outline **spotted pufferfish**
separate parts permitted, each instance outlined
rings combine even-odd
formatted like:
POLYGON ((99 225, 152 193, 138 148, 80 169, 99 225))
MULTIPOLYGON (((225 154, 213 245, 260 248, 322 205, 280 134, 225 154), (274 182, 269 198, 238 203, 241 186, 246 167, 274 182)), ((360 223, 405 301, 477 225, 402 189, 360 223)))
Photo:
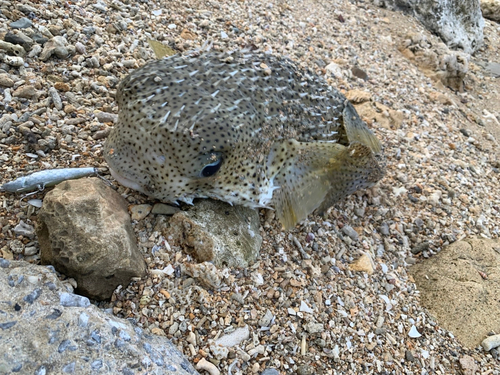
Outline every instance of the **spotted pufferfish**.
POLYGON ((242 52, 208 52, 193 56, 176 55, 151 62, 134 71, 120 82, 116 95, 119 111, 118 119, 105 144, 105 158, 115 179, 121 184, 164 202, 185 202, 191 205, 194 198, 211 198, 254 208, 272 208, 285 228, 290 228, 315 210, 323 212, 335 203, 356 191, 373 185, 383 177, 384 169, 380 142, 359 116, 351 103, 316 74, 300 68, 291 60, 262 53, 242 52))

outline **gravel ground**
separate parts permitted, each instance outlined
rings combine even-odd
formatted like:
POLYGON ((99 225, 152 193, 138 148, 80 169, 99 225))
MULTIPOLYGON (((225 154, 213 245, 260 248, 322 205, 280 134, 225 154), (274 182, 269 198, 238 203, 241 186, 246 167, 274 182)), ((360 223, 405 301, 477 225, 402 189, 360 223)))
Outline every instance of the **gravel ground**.
MULTIPOLYGON (((213 373, 241 374, 427 374, 474 373, 473 358, 480 374, 500 374, 498 353, 465 348, 419 305, 419 293, 407 272, 408 266, 441 250, 445 245, 472 235, 498 239, 500 219, 499 174, 500 82, 483 71, 484 62, 500 62, 500 25, 486 21, 486 46, 471 60, 464 93, 456 93, 430 80, 396 49, 410 34, 420 36, 431 50, 440 42, 413 19, 364 2, 330 1, 223 2, 194 0, 161 2, 79 1, 0 1, 0 31, 3 41, 21 37, 28 54, 6 45, 0 45, 0 101, 4 114, 0 119, 0 172, 3 182, 38 169, 85 166, 105 167, 101 147, 118 113, 114 98, 117 84, 126 73, 154 58, 147 39, 159 40, 181 53, 210 42, 217 51, 251 47, 290 57, 321 75, 345 94, 357 90, 368 92, 381 109, 399 111, 399 121, 369 122, 384 144, 388 162, 387 177, 375 188, 357 193, 331 209, 325 219, 313 216, 290 232, 282 232, 271 212, 261 211, 263 244, 260 260, 248 269, 220 269, 223 286, 215 291, 177 271, 192 260, 179 249, 170 246, 159 230, 164 219, 151 215, 133 224, 151 272, 149 277, 116 292, 111 303, 101 304, 119 316, 135 319, 139 326, 170 338, 193 363, 214 363, 213 373), (213 341, 247 325, 250 337, 225 350, 213 341), (10 48, 15 57, 3 55, 10 48)), ((3 257, 38 262, 37 243, 28 230, 36 219, 36 208, 12 195, 2 194, 0 208, 0 248, 3 257)), ((118 187, 131 204, 149 203, 145 197, 118 187)))

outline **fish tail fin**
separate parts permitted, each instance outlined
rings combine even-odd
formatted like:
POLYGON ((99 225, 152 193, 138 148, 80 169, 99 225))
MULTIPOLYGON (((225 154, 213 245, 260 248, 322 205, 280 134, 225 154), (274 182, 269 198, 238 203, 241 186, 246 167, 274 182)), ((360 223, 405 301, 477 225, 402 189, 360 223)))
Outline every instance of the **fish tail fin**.
POLYGON ((287 158, 279 172, 275 177, 274 184, 280 187, 273 194, 272 203, 276 211, 276 215, 285 229, 289 229, 315 210, 324 211, 336 202, 359 189, 370 187, 383 177, 384 171, 369 146, 359 143, 354 143, 348 146, 344 146, 337 143, 316 142, 312 143, 301 143, 294 140, 286 142, 286 154, 292 156, 287 158))
POLYGON ((344 104, 344 108, 342 117, 345 131, 349 144, 357 142, 369 147, 374 153, 380 153, 382 149, 382 146, 380 142, 373 132, 367 127, 366 123, 362 120, 352 104, 347 99, 344 104))

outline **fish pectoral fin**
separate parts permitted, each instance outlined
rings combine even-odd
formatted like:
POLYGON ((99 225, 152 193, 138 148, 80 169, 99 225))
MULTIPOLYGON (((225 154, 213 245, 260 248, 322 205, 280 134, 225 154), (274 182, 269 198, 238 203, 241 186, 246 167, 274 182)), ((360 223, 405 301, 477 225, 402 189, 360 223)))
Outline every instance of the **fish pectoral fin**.
POLYGON ((382 147, 380 142, 373 132, 367 127, 366 123, 362 120, 352 104, 346 99, 342 117, 344 126, 344 128, 350 145, 351 143, 359 143, 369 147, 374 153, 378 153, 381 151, 382 147))
POLYGON ((365 188, 373 185, 383 176, 384 172, 377 161, 370 147, 359 143, 354 143, 346 147, 336 143, 326 143, 318 142, 302 143, 291 141, 286 144, 289 157, 275 178, 275 184, 281 187, 274 192, 272 202, 277 216, 285 229, 289 229, 302 220, 315 210, 324 211, 339 200, 361 188, 365 188))
POLYGON ((318 142, 302 143, 293 140, 285 142, 282 148, 287 155, 279 155, 285 160, 274 180, 274 184, 281 187, 273 193, 272 205, 274 206, 276 215, 285 229, 291 228, 313 211, 318 208, 329 192, 331 183, 329 176, 328 166, 330 159, 334 159, 347 148, 337 143, 324 143, 318 142))
POLYGON ((385 175, 385 167, 382 160, 379 159, 369 146, 359 143, 352 143, 334 158, 328 165, 330 184, 330 189, 319 207, 316 211, 321 214, 334 204, 349 195, 361 189, 369 188, 378 182, 385 175))

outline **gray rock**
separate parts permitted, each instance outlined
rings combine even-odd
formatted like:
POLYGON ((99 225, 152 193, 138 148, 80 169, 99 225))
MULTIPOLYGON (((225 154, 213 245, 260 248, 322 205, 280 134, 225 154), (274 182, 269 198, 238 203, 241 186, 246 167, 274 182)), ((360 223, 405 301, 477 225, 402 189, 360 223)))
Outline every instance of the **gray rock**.
POLYGON ((297 375, 313 375, 313 368, 309 365, 300 365, 297 369, 297 375))
POLYGON ((17 235, 21 235, 31 239, 34 238, 35 234, 35 228, 21 220, 19 224, 14 228, 14 233, 17 235))
POLYGON ((268 309, 264 315, 264 316, 260 318, 258 323, 260 327, 268 327, 270 326, 274 316, 272 312, 268 309))
POLYGON ((9 261, 7 267, 2 267, 5 262, 0 263, 0 288, 2 295, 0 321, 0 373, 47 374, 73 373, 78 374, 103 374, 140 373, 144 372, 171 375, 198 374, 187 360, 167 338, 160 336, 149 336, 130 322, 105 313, 89 303, 87 298, 69 293, 53 271, 49 268, 18 261, 9 261), (13 286, 9 283, 11 279, 22 280, 13 286), (85 301, 85 303, 68 304, 67 301, 85 301), (28 280, 39 280, 38 285, 28 280))
POLYGON ((14 29, 23 29, 31 27, 33 25, 30 19, 26 18, 27 17, 23 17, 18 20, 10 23, 9 26, 10 27, 14 29))
POLYGON ((40 12, 38 9, 32 6, 25 4, 21 4, 17 3, 16 6, 17 9, 23 13, 27 15, 29 15, 30 13, 37 14, 37 16, 40 12))
POLYGON ((99 112, 96 115, 97 120, 102 123, 111 122, 113 123, 116 122, 118 116, 116 114, 105 112, 99 112))
POLYGON ((32 39, 23 33, 19 31, 16 32, 18 33, 11 33, 9 32, 5 35, 4 40, 6 42, 11 43, 15 45, 19 45, 23 47, 25 51, 29 51, 34 43, 32 39))
POLYGON ((432 32, 440 36, 450 48, 457 49, 461 49, 466 53, 471 54, 479 49, 483 43, 483 36, 484 21, 478 0, 373 0, 374 3, 378 5, 402 10, 413 15, 428 29, 432 32))
POLYGON ((494 63, 489 63, 485 68, 486 73, 491 76, 496 77, 500 77, 500 63, 498 63, 492 62, 494 63))
POLYGON ((262 238, 259 233, 260 223, 258 214, 255 210, 240 206, 231 206, 225 202, 205 199, 196 201, 193 207, 189 211, 176 213, 170 220, 168 227, 164 231, 164 236, 172 238, 174 244, 182 247, 193 256, 199 262, 212 262, 219 267, 225 266, 230 267, 246 267, 254 262, 259 254, 262 238))
POLYGON ((412 253, 414 254, 418 254, 429 249, 430 245, 430 243, 426 241, 425 241, 414 246, 411 250, 412 253))
POLYGON ((268 368, 264 370, 261 374, 262 375, 278 375, 280 374, 278 370, 272 368, 268 368))
POLYGON ((324 327, 322 323, 318 323, 311 321, 310 321, 303 326, 306 331, 312 334, 319 333, 324 331, 324 327))
POLYGON ((80 54, 85 55, 86 53, 86 49, 85 45, 80 42, 76 42, 75 45, 75 50, 80 54))
POLYGON ((48 91, 49 94, 51 98, 55 108, 56 108, 59 110, 63 108, 63 106, 61 98, 58 92, 54 87, 50 87, 48 91))
POLYGON ((37 233, 41 250, 41 259, 43 264, 51 264, 60 272, 75 279, 78 285, 77 292, 91 298, 100 300, 109 298, 118 285, 128 285, 132 277, 141 277, 145 275, 146 269, 144 259, 138 249, 128 213, 126 201, 117 193, 97 178, 67 181, 60 184, 46 195, 38 217, 37 233))
POLYGON ((390 233, 389 225, 385 222, 382 222, 379 228, 380 233, 386 236, 388 236, 390 233))
POLYGON ((32 35, 32 39, 35 40, 33 41, 41 45, 43 45, 48 42, 49 39, 48 38, 43 36, 38 33, 34 33, 36 34, 32 35))
POLYGON ((162 203, 157 203, 153 206, 152 213, 152 214, 159 215, 173 215, 179 212, 180 212, 180 208, 178 207, 162 203))
POLYGON ((342 228, 342 232, 346 235, 350 237, 353 241, 357 241, 359 240, 359 236, 357 232, 351 226, 347 225, 346 225, 342 228))
POLYGON ((70 307, 86 307, 90 305, 90 303, 89 299, 83 296, 78 295, 70 293, 62 292, 64 293, 60 293, 60 302, 61 306, 70 307))

